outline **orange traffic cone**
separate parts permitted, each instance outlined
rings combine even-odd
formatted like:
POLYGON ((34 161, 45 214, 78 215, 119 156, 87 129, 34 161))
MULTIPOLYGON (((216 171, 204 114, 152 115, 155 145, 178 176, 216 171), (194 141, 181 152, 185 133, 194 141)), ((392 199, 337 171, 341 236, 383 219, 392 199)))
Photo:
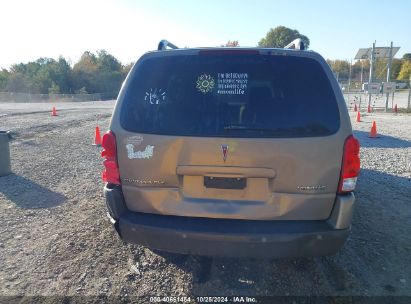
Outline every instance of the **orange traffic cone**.
POLYGON ((53 106, 52 111, 52 116, 58 116, 55 106, 53 106))
POLYGON ((372 106, 368 105, 367 113, 371 113, 371 107, 372 106))
POLYGON ((397 104, 396 103, 393 110, 396 115, 398 112, 397 104))
POLYGON ((101 146, 102 142, 102 141, 101 137, 100 132, 98 125, 95 129, 95 136, 94 143, 93 145, 97 146, 101 146))
POLYGON ((357 112, 357 116, 356 120, 357 122, 361 122, 361 116, 359 111, 357 112))
POLYGON ((378 137, 377 132, 376 123, 374 120, 369 134, 370 139, 371 138, 376 138, 378 137))
POLYGON ((357 106, 355 102, 354 111, 355 112, 357 112, 358 108, 357 110, 357 106))

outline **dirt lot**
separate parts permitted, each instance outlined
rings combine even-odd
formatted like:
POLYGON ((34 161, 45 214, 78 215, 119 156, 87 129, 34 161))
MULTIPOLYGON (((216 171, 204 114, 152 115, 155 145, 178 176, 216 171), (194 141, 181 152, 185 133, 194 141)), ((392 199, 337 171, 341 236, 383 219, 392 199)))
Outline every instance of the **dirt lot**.
POLYGON ((108 127, 113 102, 87 103, 58 105, 59 117, 50 117, 50 104, 25 105, 0 104, 0 129, 11 130, 15 139, 11 142, 13 174, 0 179, 0 296, 33 295, 113 295, 125 299, 143 295, 181 295, 294 295, 298 296, 315 295, 411 296, 411 115, 372 114, 363 117, 362 123, 352 122, 355 133, 361 142, 362 171, 356 195, 357 203, 350 237, 343 249, 335 256, 303 259, 262 260, 189 257, 185 259, 170 261, 146 248, 125 244, 118 238, 106 216, 105 204, 102 193, 100 148, 91 145, 97 123, 105 131, 108 127), (372 119, 376 121, 380 139, 367 138, 372 119))

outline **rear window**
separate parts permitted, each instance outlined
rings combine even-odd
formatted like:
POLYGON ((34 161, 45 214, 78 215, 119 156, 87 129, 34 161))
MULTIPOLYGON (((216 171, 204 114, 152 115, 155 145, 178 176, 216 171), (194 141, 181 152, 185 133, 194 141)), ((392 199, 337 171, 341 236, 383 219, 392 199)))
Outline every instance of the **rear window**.
POLYGON ((121 124, 126 130, 141 133, 184 136, 230 137, 301 137, 324 136, 335 133, 339 128, 339 113, 335 95, 328 78, 320 64, 314 59, 291 56, 279 56, 252 54, 219 54, 214 52, 207 55, 175 55, 147 58, 140 62, 126 88, 121 115, 121 124))

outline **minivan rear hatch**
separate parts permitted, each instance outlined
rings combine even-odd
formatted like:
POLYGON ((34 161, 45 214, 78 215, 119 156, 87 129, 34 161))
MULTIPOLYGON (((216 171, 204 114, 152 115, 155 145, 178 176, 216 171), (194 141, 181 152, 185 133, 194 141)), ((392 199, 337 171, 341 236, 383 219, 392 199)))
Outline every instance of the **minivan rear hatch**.
POLYGON ((130 211, 196 217, 227 218, 259 220, 320 220, 328 217, 332 209, 337 191, 345 132, 341 132, 341 121, 338 101, 330 77, 324 63, 313 56, 299 56, 301 52, 291 51, 276 55, 254 51, 244 51, 205 50, 195 52, 173 51, 159 52, 146 55, 135 65, 124 86, 120 95, 114 121, 120 121, 119 125, 112 123, 111 127, 116 135, 121 182, 126 203, 130 211))

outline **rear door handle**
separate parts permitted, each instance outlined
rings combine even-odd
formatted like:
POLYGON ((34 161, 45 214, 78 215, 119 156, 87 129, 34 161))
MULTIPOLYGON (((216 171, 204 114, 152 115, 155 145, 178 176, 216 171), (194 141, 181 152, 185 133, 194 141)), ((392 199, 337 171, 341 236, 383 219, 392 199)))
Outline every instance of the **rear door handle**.
POLYGON ((202 176, 210 176, 233 177, 256 178, 274 178, 276 174, 274 170, 270 168, 248 167, 222 166, 197 166, 183 165, 181 166, 177 166, 176 171, 177 175, 202 176))

